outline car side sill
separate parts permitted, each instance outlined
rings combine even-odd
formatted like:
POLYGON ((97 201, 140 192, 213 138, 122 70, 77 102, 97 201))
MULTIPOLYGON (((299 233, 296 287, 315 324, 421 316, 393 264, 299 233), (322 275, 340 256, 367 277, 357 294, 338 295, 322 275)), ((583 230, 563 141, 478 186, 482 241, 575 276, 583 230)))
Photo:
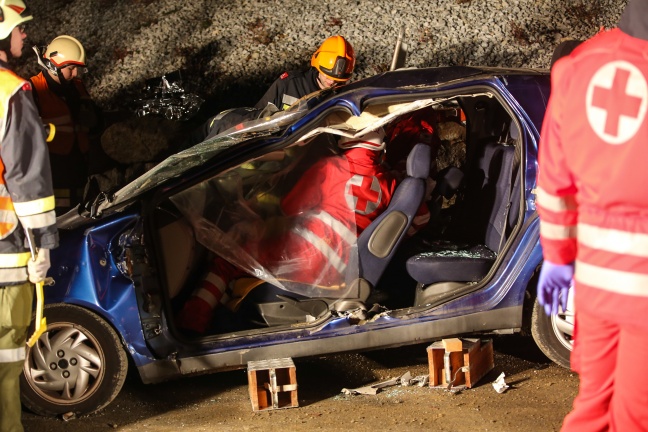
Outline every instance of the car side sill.
POLYGON ((429 342, 450 336, 465 334, 485 333, 503 330, 520 329, 522 322, 521 305, 451 318, 416 323, 366 331, 322 339, 303 340, 253 348, 240 349, 184 358, 158 360, 137 368, 144 383, 155 383, 187 375, 208 373, 246 368, 247 362, 288 357, 296 358, 318 355, 386 348, 429 342))

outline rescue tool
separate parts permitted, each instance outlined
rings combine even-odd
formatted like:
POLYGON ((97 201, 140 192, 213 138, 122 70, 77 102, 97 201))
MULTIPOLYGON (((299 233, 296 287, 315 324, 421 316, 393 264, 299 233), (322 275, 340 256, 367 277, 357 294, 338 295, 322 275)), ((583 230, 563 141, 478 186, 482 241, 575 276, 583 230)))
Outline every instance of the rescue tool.
MULTIPOLYGON (((40 337, 47 329, 47 324, 46 319, 43 315, 44 301, 44 297, 43 288, 45 284, 50 285, 54 285, 54 280, 50 277, 46 278, 46 279, 35 284, 36 296, 36 308, 35 327, 34 332, 27 342, 28 347, 32 347, 40 337)), ((27 228, 27 239, 31 254, 32 261, 36 261, 38 252, 35 247, 32 230, 27 228)))
POLYGON ((27 342, 28 347, 32 347, 40 337, 47 329, 47 324, 46 319, 43 315, 44 297, 43 291, 44 281, 41 281, 35 284, 36 293, 37 301, 36 306, 36 310, 35 327, 34 332, 27 342))

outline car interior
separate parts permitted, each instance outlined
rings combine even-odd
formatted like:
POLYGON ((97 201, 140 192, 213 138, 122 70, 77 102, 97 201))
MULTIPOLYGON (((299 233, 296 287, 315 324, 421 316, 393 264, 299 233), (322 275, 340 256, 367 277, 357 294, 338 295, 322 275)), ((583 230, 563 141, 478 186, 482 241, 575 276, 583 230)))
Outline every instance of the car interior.
POLYGON ((200 284, 214 256, 220 256, 250 274, 231 283, 206 336, 219 336, 318 324, 336 316, 353 317, 360 323, 369 323, 375 314, 403 315, 435 306, 486 284, 521 220, 522 180, 519 167, 523 154, 521 130, 503 103, 491 90, 475 88, 459 94, 406 101, 390 101, 368 105, 360 116, 353 116, 347 110, 335 109, 314 121, 305 134, 287 138, 283 145, 273 147, 269 153, 238 161, 228 168, 179 192, 164 196, 156 203, 153 218, 155 251, 149 251, 161 272, 159 282, 171 321, 200 284), (349 262, 343 279, 332 283, 314 271, 312 283, 292 281, 284 277, 286 268, 300 265, 300 257, 287 256, 280 268, 268 267, 243 247, 261 223, 265 234, 283 229, 276 204, 315 162, 340 152, 336 144, 340 136, 357 136, 382 127, 387 135, 385 162, 399 182, 388 208, 361 233, 349 254, 349 262), (422 201, 429 208, 430 220, 424 227, 416 226, 416 214, 422 201))

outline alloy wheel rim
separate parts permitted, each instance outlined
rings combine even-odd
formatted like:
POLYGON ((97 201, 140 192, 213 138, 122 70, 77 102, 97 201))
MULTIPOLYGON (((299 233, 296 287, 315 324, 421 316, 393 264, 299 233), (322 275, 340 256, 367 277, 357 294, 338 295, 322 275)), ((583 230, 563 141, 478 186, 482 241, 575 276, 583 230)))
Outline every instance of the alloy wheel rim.
POLYGON ((57 405, 76 404, 90 397, 96 390, 104 379, 105 354, 96 338, 89 332, 82 327, 69 323, 56 323, 48 326, 48 330, 42 335, 34 346, 29 349, 26 358, 24 368, 27 380, 34 391, 42 398, 57 405))

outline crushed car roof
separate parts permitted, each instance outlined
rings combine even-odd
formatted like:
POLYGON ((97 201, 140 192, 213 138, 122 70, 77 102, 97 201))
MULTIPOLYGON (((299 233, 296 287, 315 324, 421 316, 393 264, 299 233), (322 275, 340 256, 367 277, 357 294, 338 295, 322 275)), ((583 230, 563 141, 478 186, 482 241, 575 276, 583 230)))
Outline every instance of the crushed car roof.
MULTIPOLYGON (((307 114, 313 106, 312 100, 331 93, 324 91, 304 98, 297 104, 286 111, 281 111, 271 116, 244 123, 244 128, 231 129, 215 137, 169 157, 144 174, 125 186, 110 197, 99 204, 95 212, 98 216, 107 209, 112 208, 131 200, 167 180, 178 177, 189 169, 202 165, 224 150, 256 137, 269 136, 296 122, 307 114)), ((360 89, 377 88, 412 88, 433 87, 438 85, 480 76, 491 78, 495 76, 520 75, 546 75, 546 71, 531 69, 515 69, 457 66, 422 69, 403 69, 384 73, 341 87, 339 93, 350 93, 360 89)), ((400 107, 386 110, 377 117, 385 117, 396 110, 401 113, 421 108, 416 104, 406 108, 400 107)))

